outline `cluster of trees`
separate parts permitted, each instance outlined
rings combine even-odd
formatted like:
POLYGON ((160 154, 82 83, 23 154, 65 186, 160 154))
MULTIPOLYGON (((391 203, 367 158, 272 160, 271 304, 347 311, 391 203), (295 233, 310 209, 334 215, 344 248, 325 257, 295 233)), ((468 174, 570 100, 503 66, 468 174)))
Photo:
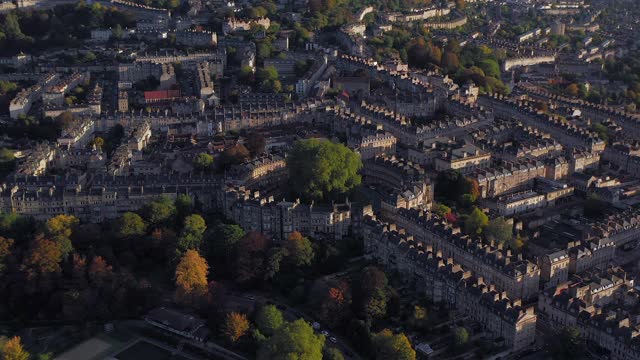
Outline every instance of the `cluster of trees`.
POLYGON ((479 186, 476 180, 471 178, 467 178, 458 172, 454 171, 445 171, 439 173, 436 181, 435 192, 439 198, 450 204, 455 204, 463 208, 467 208, 474 204, 480 195, 479 186))
POLYGON ((477 46, 472 44, 461 47, 457 41, 453 40, 442 46, 432 42, 425 29, 419 29, 416 37, 410 29, 394 28, 395 29, 377 37, 369 38, 368 43, 376 48, 377 55, 381 58, 398 57, 413 67, 428 69, 439 69, 453 78, 456 83, 461 84, 471 81, 481 88, 484 92, 495 92, 507 94, 509 90, 501 80, 501 70, 498 62, 506 57, 506 52, 502 50, 494 50, 484 45, 477 46))
MULTIPOLYGON (((373 329, 387 323, 390 317, 399 316, 400 310, 399 295, 389 283, 385 273, 375 266, 367 266, 359 273, 350 278, 323 280, 317 280, 310 291, 308 305, 313 313, 317 315, 322 323, 332 329, 345 333, 362 353, 376 359, 415 359, 415 354, 407 337, 403 334, 394 334, 384 327, 377 333, 373 329)), ((418 321, 426 321, 426 311, 422 308, 422 314, 418 321)))
POLYGON ((445 204, 440 203, 435 204, 433 210, 437 215, 451 223, 460 226, 464 233, 473 236, 481 236, 486 240, 506 245, 517 251, 524 247, 524 239, 518 235, 514 237, 512 223, 502 217, 491 219, 480 209, 474 205, 480 195, 478 183, 475 179, 467 178, 455 171, 439 172, 436 184, 435 192, 445 204), (446 204, 453 206, 458 210, 458 214, 454 213, 453 209, 446 204))
POLYGON ((225 315, 220 331, 227 343, 231 346, 256 349, 258 359, 317 359, 344 359, 342 353, 335 348, 325 346, 325 335, 316 334, 311 326, 302 319, 289 322, 285 321, 283 314, 273 305, 263 305, 250 318, 244 313, 231 312, 225 315))
POLYGON ((253 86, 257 85, 261 91, 267 92, 280 93, 283 89, 282 84, 279 78, 277 70, 273 66, 269 66, 260 68, 254 73, 251 67, 246 66, 241 68, 238 76, 241 83, 253 86))
MULTIPOLYGON (((305 279, 315 277, 311 275, 314 265, 324 268, 323 264, 318 263, 326 252, 322 247, 295 231, 283 242, 276 244, 264 235, 254 231, 246 232, 235 224, 216 223, 207 233, 200 249, 192 248, 182 254, 175 269, 175 300, 180 303, 198 309, 209 318, 212 327, 217 327, 221 336, 229 345, 245 351, 255 348, 258 359, 270 359, 292 356, 296 358, 321 359, 325 356, 330 359, 343 359, 341 354, 324 346, 325 342, 324 336, 315 334, 310 325, 303 320, 286 322, 282 313, 273 305, 262 306, 254 313, 246 314, 237 312, 221 313, 225 290, 221 280, 229 279, 244 288, 251 288, 276 286, 292 300, 296 292, 305 297, 305 279)), ((368 313, 378 314, 386 308, 387 293, 378 294, 380 285, 387 291, 385 274, 374 268, 366 273, 371 279, 363 278, 363 302, 370 304, 362 308, 368 313)), ((345 288, 329 290, 333 304, 322 304, 324 316, 333 317, 345 315, 351 301, 346 298, 351 296, 345 288)), ((324 269, 329 272, 334 269, 324 269)))
POLYGON ((636 50, 632 51, 622 58, 618 59, 609 59, 604 63, 605 74, 610 80, 617 81, 623 81, 628 87, 623 94, 623 97, 616 103, 627 103, 634 106, 627 109, 631 111, 637 111, 637 107, 640 106, 640 51, 636 50))
POLYGON ((4 56, 11 55, 24 51, 41 51, 53 47, 67 47, 81 44, 82 40, 89 38, 91 29, 103 27, 109 28, 124 27, 131 27, 135 25, 135 21, 131 15, 113 8, 109 8, 97 3, 86 5, 83 1, 73 5, 63 5, 47 10, 33 10, 5 13, 0 18, 0 54, 4 56))
POLYGON ((339 199, 361 183, 361 177, 358 172, 362 167, 362 162, 358 154, 341 144, 331 142, 327 140, 310 139, 296 142, 287 159, 287 166, 290 176, 291 188, 295 194, 307 200, 322 200, 339 199))
POLYGON ((2 80, 0 80, 0 95, 5 95, 8 93, 15 92, 17 89, 17 84, 13 82, 2 80))
POLYGON ((1 292, 11 295, 0 299, 0 314, 5 318, 27 321, 34 318, 42 319, 75 321, 106 320, 128 316, 137 316, 155 304, 157 292, 150 281, 135 274, 151 271, 166 272, 167 265, 172 267, 191 250, 199 249, 206 230, 205 219, 196 212, 196 204, 188 195, 181 195, 174 201, 163 197, 145 206, 137 213, 126 213, 114 221, 101 224, 82 223, 72 215, 58 215, 43 223, 13 214, 0 214, 0 264, 1 292))

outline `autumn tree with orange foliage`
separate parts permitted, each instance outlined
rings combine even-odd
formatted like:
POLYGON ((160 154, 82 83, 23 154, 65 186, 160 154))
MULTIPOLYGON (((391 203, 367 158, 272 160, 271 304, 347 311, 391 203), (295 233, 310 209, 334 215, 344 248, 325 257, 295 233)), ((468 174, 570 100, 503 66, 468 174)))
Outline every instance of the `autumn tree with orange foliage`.
POLYGON ((342 280, 341 282, 326 289, 319 304, 319 315, 323 321, 328 326, 332 328, 336 328, 347 318, 349 309, 351 302, 351 298, 349 284, 342 280))
POLYGON ((59 273, 61 270, 60 263, 62 256, 61 251, 55 242, 42 237, 38 237, 32 242, 28 253, 23 262, 23 270, 27 272, 28 275, 32 276, 38 274, 59 273))
POLYGON ((24 349, 21 343, 21 337, 15 336, 10 339, 2 346, 0 348, 0 359, 5 360, 28 360, 30 356, 28 352, 24 349))
POLYGON ((231 343, 236 343, 239 339, 245 335, 249 329, 250 325, 246 315, 241 313, 231 312, 225 317, 225 321, 223 329, 223 333, 228 341, 231 343))
POLYGON ((195 250, 187 250, 176 267, 175 275, 176 289, 176 300, 181 303, 188 305, 196 305, 207 295, 208 286, 207 276, 209 271, 209 266, 206 260, 195 250))
POLYGON ((105 259, 100 256, 97 256, 93 258, 88 270, 88 275, 93 284, 99 287, 109 280, 113 277, 113 273, 112 266, 108 265, 105 259))

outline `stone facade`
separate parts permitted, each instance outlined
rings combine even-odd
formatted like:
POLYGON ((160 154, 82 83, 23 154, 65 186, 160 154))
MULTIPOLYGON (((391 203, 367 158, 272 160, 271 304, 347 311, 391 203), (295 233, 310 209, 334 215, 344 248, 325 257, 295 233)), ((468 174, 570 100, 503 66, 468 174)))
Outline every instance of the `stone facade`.
POLYGON ((535 337, 536 317, 533 306, 523 307, 520 300, 511 300, 506 293, 496 291, 496 287, 479 275, 456 263, 454 259, 413 237, 394 225, 382 222, 368 215, 363 222, 362 231, 367 258, 374 259, 388 268, 400 272, 403 279, 419 292, 434 302, 443 303, 485 326, 485 330, 495 338, 504 337, 505 345, 514 350, 521 350, 531 345, 535 337))
POLYGON ((495 286, 498 290, 506 292, 510 298, 534 299, 537 295, 540 273, 538 266, 517 256, 512 255, 510 250, 491 244, 485 244, 461 234, 459 228, 455 228, 431 213, 414 210, 399 209, 396 213, 386 217, 399 227, 403 228, 417 240, 431 246, 436 250, 441 251, 444 257, 450 257, 457 263, 465 267, 495 286))
POLYGON ((600 272, 586 273, 572 277, 569 281, 550 288, 542 293, 538 305, 541 320, 553 328, 559 330, 566 327, 576 327, 585 340, 592 341, 609 352, 608 357, 613 360, 635 360, 640 359, 640 327, 637 310, 639 296, 634 288, 634 283, 621 268, 611 268, 600 272))

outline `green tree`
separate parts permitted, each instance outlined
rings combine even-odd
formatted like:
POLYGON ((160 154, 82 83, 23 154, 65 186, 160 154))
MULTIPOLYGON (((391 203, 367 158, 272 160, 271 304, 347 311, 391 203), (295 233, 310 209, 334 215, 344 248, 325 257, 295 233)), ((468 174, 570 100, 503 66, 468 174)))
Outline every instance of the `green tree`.
POLYGON ((46 224, 47 235, 56 242, 64 258, 73 250, 73 246, 71 242, 72 228, 73 227, 79 224, 79 220, 75 216, 61 214, 49 219, 46 224))
POLYGON ((489 222, 484 230, 484 232, 487 238, 503 244, 509 243, 513 236, 513 224, 508 221, 502 217, 497 218, 493 219, 489 222))
POLYGON ((140 236, 144 235, 146 231, 146 226, 142 218, 138 214, 131 212, 125 212, 116 222, 115 227, 115 231, 117 235, 121 238, 140 236))
POLYGON ((267 336, 271 336, 284 324, 284 320, 282 312, 273 305, 266 305, 261 307, 256 316, 256 324, 258 328, 261 333, 267 336))
POLYGON ((354 304, 358 312, 363 316, 370 319, 382 318, 387 312, 387 303, 388 299, 387 292, 388 281, 386 275, 381 270, 374 266, 369 266, 364 268, 358 280, 354 295, 354 304))
POLYGON ((174 203, 170 198, 165 196, 161 196, 161 197, 143 207, 142 212, 143 216, 152 224, 160 224, 169 221, 172 216, 175 215, 176 209, 174 203))
POLYGON ((296 142, 286 160, 293 192, 307 199, 315 199, 324 200, 337 197, 346 193, 361 183, 361 177, 358 173, 362 166, 361 157, 342 144, 333 143, 327 140, 310 139, 296 142))
POLYGON ((195 167, 199 170, 203 171, 210 170, 213 166, 214 160, 213 156, 210 155, 206 153, 200 153, 195 157, 193 162, 195 167))
POLYGON ((0 80, 0 95, 4 95, 10 92, 17 90, 17 86, 16 83, 2 80, 0 80))
POLYGON ((5 15, 4 22, 2 26, 3 31, 8 39, 17 40, 24 38, 24 35, 21 30, 17 14, 16 12, 10 12, 5 15))
POLYGON ((113 37, 117 39, 122 39, 124 35, 124 31, 121 24, 117 24, 113 31, 113 37))
POLYGON ((194 202, 192 198, 187 194, 181 194, 177 196, 175 201, 176 215, 179 221, 183 221, 183 220, 188 214, 192 213, 194 206, 194 202))
POLYGON ((258 353, 258 360, 286 360, 293 359, 316 360, 322 360, 322 351, 325 341, 324 336, 315 334, 311 326, 305 320, 299 319, 279 328, 272 337, 265 342, 258 353))
POLYGON ((14 161, 15 159, 15 157, 14 152, 6 148, 0 148, 0 162, 7 162, 14 161))
POLYGON ((464 223, 464 229, 465 233, 470 235, 477 234, 481 234, 484 228, 488 225, 489 221, 488 216, 483 212, 479 208, 475 207, 464 223))
POLYGON ((259 69, 258 70, 256 74, 256 79, 258 82, 273 81, 279 80, 278 79, 278 73, 275 67, 271 66, 267 66, 267 67, 259 69))
POLYGON ((294 266, 299 267, 308 266, 312 264, 315 255, 311 241, 307 238, 302 236, 299 232, 295 231, 290 234, 285 244, 285 247, 288 251, 290 260, 294 266))
POLYGON ((207 247, 209 256, 219 259, 229 261, 233 256, 235 247, 239 240, 245 235, 245 231, 239 226, 235 224, 224 224, 220 223, 207 235, 207 247))
POLYGON ((178 252, 181 254, 187 250, 192 249, 198 250, 202 242, 203 236, 206 230, 206 223, 202 216, 197 214, 193 214, 184 218, 184 224, 178 240, 178 252))
POLYGON ((411 344, 407 337, 402 333, 394 335, 390 330, 385 329, 373 336, 373 342, 376 360, 384 360, 388 359, 401 360, 416 360, 416 352, 412 349, 411 344))
POLYGON ((496 60, 490 59, 484 59, 479 63, 479 67, 485 72, 486 76, 491 77, 495 77, 493 78, 499 79, 501 75, 500 67, 496 60))
POLYGON ((419 329, 423 328, 425 326, 428 319, 427 316, 427 311, 425 307, 417 305, 415 305, 414 308, 413 315, 411 321, 414 327, 418 328, 419 329))
POLYGON ((273 279, 280 271, 281 264, 286 258, 289 254, 288 250, 282 247, 272 247, 267 253, 265 268, 264 279, 267 280, 273 279))
POLYGON ((437 214, 439 217, 444 218, 453 211, 452 210, 450 207, 449 207, 443 204, 437 203, 438 204, 434 204, 433 212, 437 214))
POLYGON ((469 334, 466 328, 462 327, 459 327, 455 328, 453 333, 454 337, 454 344, 457 346, 462 346, 468 343, 469 339, 469 334))

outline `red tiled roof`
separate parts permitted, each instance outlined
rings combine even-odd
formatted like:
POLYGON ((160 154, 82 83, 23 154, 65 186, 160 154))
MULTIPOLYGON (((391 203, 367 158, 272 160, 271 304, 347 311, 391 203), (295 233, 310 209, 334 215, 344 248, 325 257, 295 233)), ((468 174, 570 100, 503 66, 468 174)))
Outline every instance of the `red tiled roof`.
POLYGON ((167 100, 171 99, 178 98, 182 95, 181 94, 180 90, 158 90, 156 91, 145 91, 144 94, 145 101, 156 100, 167 100))

